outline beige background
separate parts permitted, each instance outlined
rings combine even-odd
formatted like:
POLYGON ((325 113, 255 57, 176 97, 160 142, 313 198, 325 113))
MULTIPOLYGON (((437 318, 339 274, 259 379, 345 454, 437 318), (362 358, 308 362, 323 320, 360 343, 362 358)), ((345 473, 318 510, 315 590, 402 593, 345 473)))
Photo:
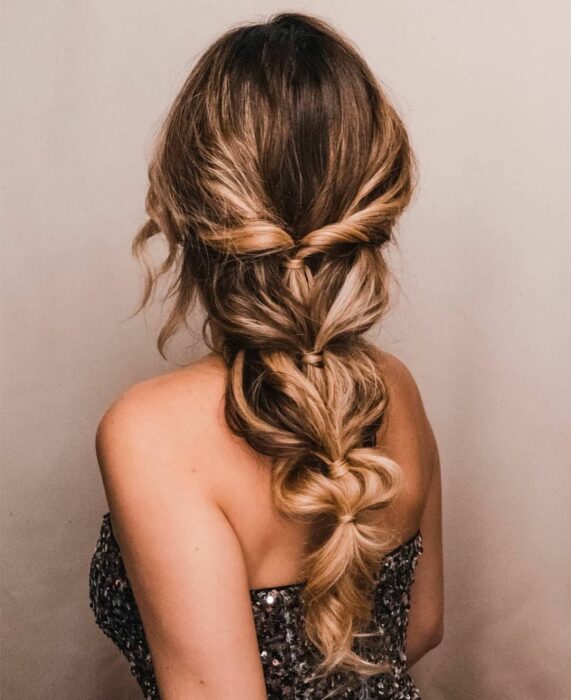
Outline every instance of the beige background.
MULTIPOLYGON (((142 218, 146 159, 153 130, 198 53, 230 24, 282 9, 302 9, 329 18, 357 42, 403 112, 421 164, 421 190, 400 229, 400 254, 394 258, 402 286, 380 340, 407 363, 419 382, 440 446, 443 467, 446 616, 445 641, 411 672, 427 700, 563 700, 571 697, 569 612, 571 604, 570 479, 570 180, 569 2, 413 0, 297 3, 110 0, 14 0, 3 3, 3 333, 2 404, 3 500, 2 515, 4 639, 2 697, 11 700, 53 699, 120 700, 139 697, 125 662, 94 625, 88 605, 88 567, 105 504, 94 452, 94 433, 100 415, 117 394, 132 383, 170 368, 154 350, 157 312, 126 321, 138 298, 141 278, 129 252, 130 240, 142 218)), ((195 337, 178 342, 179 361, 203 352, 195 337)))

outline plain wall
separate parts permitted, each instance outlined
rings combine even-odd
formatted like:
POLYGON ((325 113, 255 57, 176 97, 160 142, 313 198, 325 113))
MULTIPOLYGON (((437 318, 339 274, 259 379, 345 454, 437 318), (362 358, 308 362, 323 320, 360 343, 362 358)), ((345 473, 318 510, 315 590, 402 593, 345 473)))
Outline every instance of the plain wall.
MULTIPOLYGON (((131 383, 174 368, 159 357, 154 345, 159 309, 127 321, 139 298, 141 278, 128 246, 143 217, 147 155, 154 130, 198 54, 229 25, 286 9, 299 9, 328 18, 357 43, 405 117, 422 171, 416 199, 399 228, 400 251, 393 261, 402 287, 378 341, 406 362, 418 381, 440 447, 443 477, 446 620, 444 642, 411 670, 426 700, 561 700, 571 697, 569 611, 571 607, 570 439, 570 163, 569 2, 340 1, 291 3, 112 0, 13 0, 3 2, 2 411, 3 697, 12 700, 46 699, 121 700, 140 697, 124 660, 95 625, 88 604, 88 567, 106 506, 95 459, 94 436, 99 417, 112 400, 131 383)), ((195 335, 178 340, 176 358, 184 363, 206 351, 195 335)))

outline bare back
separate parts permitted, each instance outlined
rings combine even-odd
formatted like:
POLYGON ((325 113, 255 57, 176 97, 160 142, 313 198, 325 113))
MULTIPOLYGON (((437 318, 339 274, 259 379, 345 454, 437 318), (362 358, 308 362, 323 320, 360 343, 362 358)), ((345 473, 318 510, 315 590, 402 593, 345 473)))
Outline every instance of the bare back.
MULTIPOLYGON (((137 387, 151 396, 157 412, 157 428, 153 440, 164 441, 162 479, 176 479, 180 501, 172 506, 184 508, 184 489, 192 489, 194 480, 198 479, 209 488, 234 530, 242 548, 250 589, 285 585, 300 581, 299 567, 309 535, 308 526, 283 519, 273 505, 270 491, 271 479, 270 460, 254 451, 245 441, 231 433, 224 421, 224 401, 225 367, 218 355, 210 354, 187 367, 143 382, 137 387)), ((431 479, 434 460, 434 439, 415 383, 405 366, 395 356, 379 351, 379 361, 391 398, 377 441, 388 455, 402 466, 406 485, 388 513, 379 513, 380 518, 390 518, 390 525, 396 532, 395 546, 407 540, 419 529, 431 479)))

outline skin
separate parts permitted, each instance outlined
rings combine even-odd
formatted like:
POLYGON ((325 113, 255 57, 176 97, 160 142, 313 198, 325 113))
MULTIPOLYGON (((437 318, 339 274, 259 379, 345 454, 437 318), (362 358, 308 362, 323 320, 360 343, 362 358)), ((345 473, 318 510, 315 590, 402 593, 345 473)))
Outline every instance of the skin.
MULTIPOLYGON (((99 423, 96 435, 96 451, 116 535, 144 625, 163 700, 227 700, 263 700, 267 698, 248 589, 298 582, 298 568, 307 534, 306 525, 287 522, 276 513, 270 501, 270 463, 227 429, 223 419, 224 364, 215 351, 184 368, 134 384, 109 406, 99 423)), ((404 542, 421 527, 424 551, 415 570, 406 652, 409 667, 442 640, 444 611, 440 464, 436 443, 416 382, 404 364, 391 354, 379 352, 379 362, 393 397, 380 436, 387 454, 401 464, 405 472, 407 488, 393 510, 394 521, 404 542)))

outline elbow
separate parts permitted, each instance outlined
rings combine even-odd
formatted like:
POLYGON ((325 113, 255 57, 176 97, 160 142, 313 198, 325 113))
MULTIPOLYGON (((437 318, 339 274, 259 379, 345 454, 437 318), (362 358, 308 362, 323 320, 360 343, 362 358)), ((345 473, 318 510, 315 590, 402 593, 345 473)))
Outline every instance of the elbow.
POLYGON ((427 642, 430 649, 432 649, 440 645, 443 640, 444 634, 444 625, 442 620, 439 620, 437 624, 431 626, 429 633, 427 635, 427 642))

